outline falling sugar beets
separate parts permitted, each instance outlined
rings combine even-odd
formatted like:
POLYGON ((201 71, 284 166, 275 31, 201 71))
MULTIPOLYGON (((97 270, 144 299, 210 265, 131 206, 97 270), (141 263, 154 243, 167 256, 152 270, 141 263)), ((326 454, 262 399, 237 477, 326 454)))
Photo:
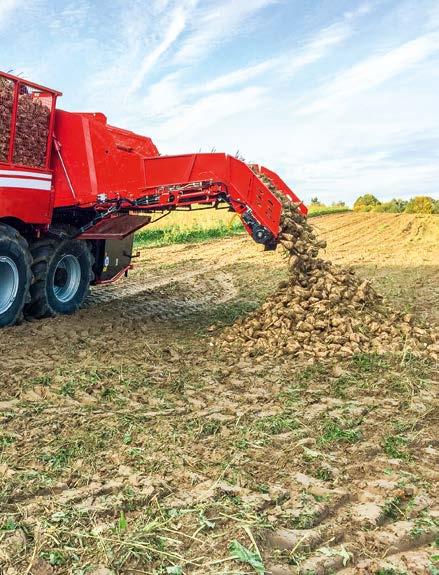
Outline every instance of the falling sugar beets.
POLYGON ((319 257, 319 252, 326 247, 326 241, 318 239, 311 226, 296 205, 277 192, 271 181, 263 180, 283 204, 281 223, 281 243, 288 255, 289 279, 281 283, 276 293, 269 297, 259 309, 226 329, 222 336, 222 346, 229 352, 238 351, 247 355, 296 356, 304 360, 326 360, 332 358, 347 358, 361 352, 410 352, 416 355, 426 355, 436 360, 439 356, 438 332, 416 325, 412 316, 391 310, 367 280, 360 279, 352 269, 342 268, 319 257))

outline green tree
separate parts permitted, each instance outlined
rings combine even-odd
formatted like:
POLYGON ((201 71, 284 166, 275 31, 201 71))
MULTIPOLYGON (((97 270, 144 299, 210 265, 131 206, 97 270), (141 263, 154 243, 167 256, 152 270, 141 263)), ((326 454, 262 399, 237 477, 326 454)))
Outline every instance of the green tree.
POLYGON ((392 213, 403 213, 407 207, 408 201, 403 200, 395 198, 387 202, 384 202, 374 207, 373 211, 379 212, 392 213))
POLYGON ((311 199, 311 205, 320 205, 320 201, 319 201, 318 197, 314 197, 312 198, 311 199))
POLYGON ((366 194, 361 196, 355 201, 354 206, 354 211, 372 211, 374 207, 380 205, 381 203, 374 195, 370 194, 366 194))
POLYGON ((425 196, 415 196, 417 197, 411 198, 406 207, 405 212, 407 213, 430 214, 435 213, 436 206, 436 202, 433 198, 425 196))

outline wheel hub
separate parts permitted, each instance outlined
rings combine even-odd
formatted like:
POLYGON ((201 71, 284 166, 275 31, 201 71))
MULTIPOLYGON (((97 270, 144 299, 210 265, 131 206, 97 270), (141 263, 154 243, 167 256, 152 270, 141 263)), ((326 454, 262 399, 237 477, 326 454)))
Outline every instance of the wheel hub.
POLYGON ((13 260, 6 256, 0 256, 0 314, 4 313, 12 306, 17 294, 19 286, 19 274, 17 266, 13 260))
POLYGON ((72 300, 76 294, 79 288, 81 280, 81 268, 80 263, 74 255, 69 254, 62 257, 55 270, 54 277, 54 294, 57 300, 62 303, 66 303, 72 300))

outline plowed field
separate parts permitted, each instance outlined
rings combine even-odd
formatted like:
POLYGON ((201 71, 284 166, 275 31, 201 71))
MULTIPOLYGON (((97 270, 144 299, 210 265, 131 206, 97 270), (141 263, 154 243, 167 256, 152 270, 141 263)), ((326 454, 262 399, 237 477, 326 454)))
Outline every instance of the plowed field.
MULTIPOLYGON (((282 253, 264 252, 245 236, 208 243, 145 249, 130 277, 112 286, 93 289, 85 308, 78 315, 28 323, 0 332, 0 575, 221 574, 366 574, 389 575, 438 573, 438 509, 437 365, 408 355, 359 355, 343 362, 300 364, 292 359, 253 358, 236 362, 217 349, 222 327, 258 306, 287 274, 282 253)), ((311 220, 327 243, 326 258, 353 267, 359 275, 367 277, 395 308, 413 312, 421 323, 439 323, 439 216, 346 213, 311 220)))

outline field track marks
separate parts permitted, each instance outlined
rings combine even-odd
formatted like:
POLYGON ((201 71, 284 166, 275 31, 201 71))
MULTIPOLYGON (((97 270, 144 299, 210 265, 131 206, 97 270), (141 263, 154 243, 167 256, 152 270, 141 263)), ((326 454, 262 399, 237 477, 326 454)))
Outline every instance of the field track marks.
MULTIPOLYGON (((263 544, 263 555, 276 557, 267 568, 274 575, 303 575, 307 574, 326 575, 337 573, 345 575, 369 575, 379 569, 400 569, 404 572, 418 574, 428 573, 428 567, 433 550, 432 545, 439 533, 438 525, 424 513, 430 503, 426 494, 420 493, 413 498, 410 494, 410 489, 403 493, 395 483, 383 478, 363 484, 356 480, 349 490, 329 489, 316 484, 308 490, 327 501, 313 504, 312 499, 307 500, 307 513, 303 511, 304 495, 296 499, 298 509, 287 510, 291 517, 290 523, 297 528, 284 528, 268 533, 263 544)), ((433 517, 439 510, 430 508, 433 517)))
POLYGON ((140 313, 145 316, 153 315, 162 318, 180 317, 198 311, 206 306, 223 304, 236 297, 238 292, 232 275, 220 270, 224 267, 223 263, 209 266, 199 266, 197 270, 168 274, 163 277, 145 281, 144 275, 130 278, 124 282, 102 287, 94 288, 86 303, 85 308, 92 308, 112 303, 123 306, 127 312, 140 313), (176 295, 162 295, 161 291, 165 288, 176 284, 183 284, 176 295), (212 277, 211 272, 216 272, 212 277))

